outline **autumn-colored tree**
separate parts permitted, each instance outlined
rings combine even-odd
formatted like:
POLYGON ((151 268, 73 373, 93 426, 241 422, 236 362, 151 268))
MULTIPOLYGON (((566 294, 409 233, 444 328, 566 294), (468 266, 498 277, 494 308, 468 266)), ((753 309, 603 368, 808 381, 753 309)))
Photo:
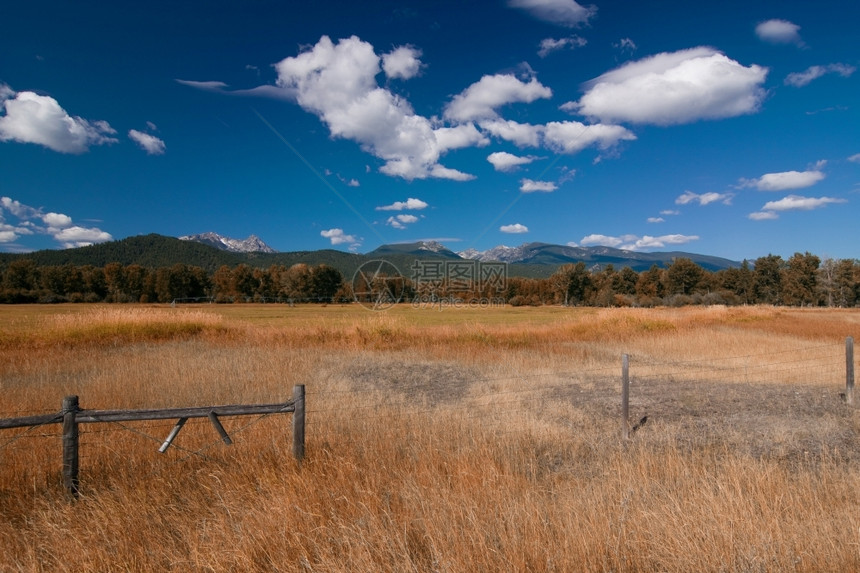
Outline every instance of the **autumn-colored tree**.
POLYGON ((665 279, 664 281, 665 270, 654 264, 648 270, 641 273, 640 274, 636 284, 636 295, 639 304, 645 306, 652 306, 660 304, 662 297, 665 296, 665 279))
POLYGON ((230 267, 226 265, 221 265, 214 273, 212 278, 213 290, 214 295, 217 302, 228 302, 234 300, 236 296, 233 286, 232 277, 232 271, 230 267))

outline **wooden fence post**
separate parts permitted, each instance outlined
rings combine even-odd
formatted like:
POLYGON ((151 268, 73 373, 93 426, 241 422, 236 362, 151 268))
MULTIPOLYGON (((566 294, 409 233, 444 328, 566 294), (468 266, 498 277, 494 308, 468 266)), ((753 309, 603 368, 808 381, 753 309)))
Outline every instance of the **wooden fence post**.
POLYGON ((629 415, 629 358, 628 354, 623 354, 622 359, 622 401, 621 406, 622 414, 622 439, 627 440, 629 437, 629 425, 628 421, 629 415))
POLYGON ((301 463, 304 457, 305 451, 305 385, 295 385, 293 389, 293 401, 294 405, 293 422, 293 454, 296 460, 301 463))
POLYGON ((79 396, 68 396, 63 399, 62 407, 63 419, 63 435, 62 439, 63 449, 63 469, 64 485, 67 491, 73 498, 77 498, 79 494, 79 432, 76 418, 79 407, 79 396))
POLYGON ((847 337, 846 340, 846 403, 850 405, 854 405, 854 342, 853 337, 847 337))

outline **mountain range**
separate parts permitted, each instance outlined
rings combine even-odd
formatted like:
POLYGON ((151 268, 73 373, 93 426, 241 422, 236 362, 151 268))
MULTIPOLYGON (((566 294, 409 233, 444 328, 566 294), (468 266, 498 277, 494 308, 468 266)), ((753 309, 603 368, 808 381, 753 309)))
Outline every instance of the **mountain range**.
POLYGON ((241 264, 264 268, 274 265, 289 266, 300 263, 311 265, 325 264, 338 269, 347 277, 352 277, 360 266, 369 261, 384 259, 397 267, 405 276, 409 276, 416 260, 479 261, 500 261, 508 264, 508 275, 535 278, 549 277, 561 264, 584 262, 589 269, 598 270, 610 264, 618 269, 627 266, 638 272, 649 269, 654 265, 666 266, 679 258, 688 258, 709 272, 740 266, 739 262, 717 257, 683 252, 646 253, 603 247, 575 247, 542 243, 527 243, 517 247, 500 246, 482 252, 472 249, 455 252, 436 241, 424 241, 383 245, 365 254, 348 253, 331 249, 312 251, 277 252, 253 235, 244 240, 231 239, 212 232, 177 238, 154 234, 134 236, 120 240, 72 249, 36 251, 22 254, 0 253, 0 267, 14 260, 30 259, 40 266, 57 266, 65 264, 103 266, 114 261, 124 265, 136 264, 150 268, 167 267, 178 263, 201 267, 211 273, 224 265, 231 267, 241 264))
POLYGON ((471 249, 455 252, 434 241, 420 241, 413 243, 383 245, 364 256, 371 257, 388 257, 394 255, 424 258, 432 256, 437 258, 474 260, 482 262, 498 261, 518 266, 540 266, 554 268, 564 264, 583 262, 591 269, 597 270, 611 264, 617 268, 630 267, 636 271, 648 270, 652 265, 665 266, 680 258, 688 258, 706 270, 715 271, 726 268, 739 267, 741 263, 718 257, 677 251, 647 253, 604 247, 577 247, 534 242, 521 245, 517 247, 498 246, 485 251, 471 249))

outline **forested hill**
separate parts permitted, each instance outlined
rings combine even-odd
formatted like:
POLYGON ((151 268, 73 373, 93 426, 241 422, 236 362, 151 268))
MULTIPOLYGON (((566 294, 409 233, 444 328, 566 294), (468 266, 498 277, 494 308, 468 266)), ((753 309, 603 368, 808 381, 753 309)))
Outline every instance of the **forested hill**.
POLYGON ((79 266, 91 265, 97 267, 116 262, 125 265, 135 264, 149 268, 169 267, 178 263, 201 268, 210 273, 225 265, 231 267, 244 263, 253 267, 264 268, 274 265, 291 266, 298 263, 317 265, 324 264, 338 269, 347 276, 351 276, 364 260, 364 256, 333 250, 303 251, 284 253, 240 253, 221 250, 201 243, 155 234, 148 234, 80 248, 57 250, 44 250, 23 254, 0 254, 0 265, 21 259, 30 259, 38 266, 58 266, 68 264, 79 266))
MULTIPOLYGON (((148 234, 85 247, 59 250, 43 250, 22 254, 0 253, 0 267, 16 260, 29 259, 39 266, 57 266, 66 265, 103 267, 108 263, 134 264, 153 269, 169 267, 177 263, 201 268, 211 274, 221 266, 234 267, 243 263, 255 268, 267 268, 273 265, 291 266, 300 263, 311 265, 323 264, 337 269, 346 277, 351 277, 364 262, 383 258, 400 268, 404 274, 408 274, 410 267, 416 258, 440 258, 438 253, 428 251, 379 253, 375 251, 364 255, 328 249, 323 250, 270 253, 255 252, 251 253, 229 252, 201 243, 155 234, 148 234)), ((548 278, 555 270, 555 266, 512 264, 509 269, 510 275, 534 278, 548 278)))

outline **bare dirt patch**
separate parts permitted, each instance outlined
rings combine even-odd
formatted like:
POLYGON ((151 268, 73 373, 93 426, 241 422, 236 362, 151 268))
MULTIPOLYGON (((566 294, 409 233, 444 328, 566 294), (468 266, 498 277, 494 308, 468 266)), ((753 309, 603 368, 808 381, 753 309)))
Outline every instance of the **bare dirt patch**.
MULTIPOLYGON (((756 457, 796 462, 813 458, 828 458, 860 465, 860 412, 846 404, 840 390, 819 386, 738 383, 726 382, 667 381, 656 379, 631 381, 630 398, 630 423, 635 424, 647 415, 647 422, 638 430, 634 439, 651 440, 661 436, 687 446, 722 446, 756 457)), ((603 381, 598 383, 577 383, 566 389, 557 389, 556 394, 595 416, 620 418, 620 381, 603 381)))
POLYGON ((461 364, 410 357, 390 356, 376 358, 363 356, 343 368, 342 375, 359 391, 377 390, 387 393, 397 393, 408 399, 425 401, 431 404, 445 404, 461 402, 466 397, 470 385, 481 377, 475 369, 461 364))

